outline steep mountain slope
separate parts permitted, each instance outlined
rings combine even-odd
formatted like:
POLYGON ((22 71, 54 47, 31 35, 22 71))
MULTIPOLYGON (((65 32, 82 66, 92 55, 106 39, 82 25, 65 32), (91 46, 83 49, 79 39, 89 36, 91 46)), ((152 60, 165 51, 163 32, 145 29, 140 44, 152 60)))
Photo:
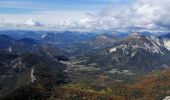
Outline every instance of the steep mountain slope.
POLYGON ((32 88, 39 89, 43 89, 41 88, 45 89, 41 91, 44 96, 49 95, 49 94, 53 87, 61 83, 63 83, 67 82, 67 73, 64 72, 67 66, 65 64, 58 62, 60 61, 64 61, 69 60, 64 54, 64 53, 55 46, 50 45, 46 44, 47 45, 40 44, 33 39, 25 39, 16 40, 9 37, 5 35, 0 35, 0 86, 0 96, 5 95, 17 89, 24 88, 28 86, 32 88))
POLYGON ((170 32, 169 34, 165 34, 158 37, 159 38, 163 40, 164 42, 165 47, 169 50, 170 50, 170 32))
POLYGON ((62 71, 67 67, 65 65, 59 62, 58 62, 44 58, 41 57, 36 55, 31 54, 23 55, 14 55, 2 53, 0 55, 0 70, 1 68, 0 76, 1 94, 3 93, 7 93, 13 90, 21 87, 33 82, 34 83, 40 84, 44 86, 50 87, 59 84, 57 83, 62 83, 66 82, 65 79, 67 75, 62 71))
POLYGON ((111 66, 118 69, 136 69, 151 70, 160 69, 166 67, 168 67, 170 64, 170 56, 169 58, 170 53, 169 51, 164 44, 165 43, 161 40, 157 38, 150 36, 142 35, 138 33, 134 33, 132 34, 131 34, 126 38, 122 40, 116 42, 114 45, 107 49, 107 52, 91 56, 89 62, 94 62, 92 61, 99 63, 100 66, 104 66, 106 67, 111 66))

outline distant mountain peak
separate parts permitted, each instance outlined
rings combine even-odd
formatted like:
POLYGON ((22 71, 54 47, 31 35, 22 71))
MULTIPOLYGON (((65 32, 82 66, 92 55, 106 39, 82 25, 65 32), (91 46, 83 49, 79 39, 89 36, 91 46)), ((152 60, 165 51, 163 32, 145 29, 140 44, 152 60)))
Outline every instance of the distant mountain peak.
POLYGON ((139 38, 137 39, 141 38, 143 38, 141 37, 146 35, 142 35, 142 34, 138 32, 133 32, 135 33, 131 33, 128 37, 129 38, 139 38))
POLYGON ((138 36, 142 35, 138 32, 134 32, 129 35, 131 36, 138 36))
POLYGON ((116 43, 114 47, 117 46, 115 47, 120 47, 125 49, 122 51, 126 51, 125 48, 129 50, 130 49, 132 49, 132 51, 138 49, 142 49, 148 52, 152 53, 156 53, 164 55, 165 48, 163 44, 163 41, 159 40, 159 39, 152 36, 142 35, 139 33, 132 33, 132 34, 128 36, 128 37, 121 41, 117 43, 116 43))
POLYGON ((120 41, 115 42, 111 47, 107 49, 107 56, 105 57, 112 57, 107 60, 112 61, 111 64, 114 62, 113 66, 123 67, 126 66, 133 66, 137 68, 138 68, 139 64, 142 68, 147 69, 146 65, 147 66, 154 68, 152 69, 156 68, 152 66, 158 66, 156 67, 161 68, 162 64, 165 64, 170 65, 170 64, 168 61, 169 57, 169 53, 168 49, 169 42, 167 41, 165 45, 164 42, 162 40, 152 36, 142 35, 138 33, 132 33, 132 34, 120 41), (109 60, 110 59, 112 60, 109 60))

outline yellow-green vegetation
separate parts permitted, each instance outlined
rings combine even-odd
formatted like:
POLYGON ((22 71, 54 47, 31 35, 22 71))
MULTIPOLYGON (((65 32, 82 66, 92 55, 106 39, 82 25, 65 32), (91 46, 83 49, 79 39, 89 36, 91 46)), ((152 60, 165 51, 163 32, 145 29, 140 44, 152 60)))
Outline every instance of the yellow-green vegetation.
POLYGON ((90 87, 85 87, 84 85, 78 84, 68 84, 70 85, 61 86, 56 88, 55 92, 53 92, 53 97, 52 95, 51 99, 56 100, 106 100, 104 99, 111 100, 124 100, 123 98, 125 97, 116 96, 111 93, 113 93, 111 88, 102 89, 101 91, 98 91, 90 87))
POLYGON ((169 70, 159 73, 155 73, 145 76, 143 79, 131 84, 124 84, 123 81, 113 81, 109 80, 107 76, 102 75, 92 81, 91 84, 86 84, 81 82, 79 83, 71 83, 69 84, 56 87, 52 94, 51 99, 56 100, 161 100, 167 96, 169 96, 170 94, 170 70, 169 70), (104 82, 107 82, 107 84, 102 85, 100 84, 104 82))

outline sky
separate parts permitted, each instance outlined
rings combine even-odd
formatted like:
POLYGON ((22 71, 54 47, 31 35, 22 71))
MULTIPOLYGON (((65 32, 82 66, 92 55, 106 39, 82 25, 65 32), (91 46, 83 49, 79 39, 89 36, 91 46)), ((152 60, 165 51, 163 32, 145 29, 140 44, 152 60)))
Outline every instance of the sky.
POLYGON ((145 30, 150 31, 170 31, 170 0, 114 0, 0 0, 0 29, 23 29, 54 30, 94 30, 111 29, 125 31, 135 31, 133 30, 141 31, 145 30))

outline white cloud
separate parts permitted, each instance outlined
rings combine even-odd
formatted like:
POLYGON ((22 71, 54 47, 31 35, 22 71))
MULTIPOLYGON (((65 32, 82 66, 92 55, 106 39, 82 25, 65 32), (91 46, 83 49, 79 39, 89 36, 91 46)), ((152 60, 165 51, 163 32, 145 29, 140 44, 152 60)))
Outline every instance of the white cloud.
POLYGON ((95 14, 97 15, 87 13, 89 17, 86 17, 76 21, 69 20, 69 26, 67 21, 65 23, 69 28, 86 29, 92 29, 90 30, 97 29, 114 29, 112 28, 119 30, 126 30, 137 31, 135 30, 141 31, 145 30, 156 31, 169 31, 170 29, 170 8, 169 3, 170 5, 170 0, 162 0, 164 1, 156 0, 138 0, 132 4, 128 5, 119 5, 111 7, 106 8, 98 14, 95 14))
POLYGON ((170 5, 170 0, 161 0, 163 1, 157 0, 137 0, 136 2, 130 5, 116 7, 112 7, 105 9, 100 13, 98 17, 103 20, 99 20, 99 23, 105 23, 105 26, 109 28, 122 29, 127 29, 133 30, 131 29, 146 30, 168 30, 170 29, 166 29, 170 26, 170 16, 169 18, 170 12, 170 8, 169 3, 170 5))
POLYGON ((124 30, 132 30, 130 31, 137 30, 146 30, 169 31, 170 29, 170 8, 169 3, 170 5, 170 0, 136 0, 134 3, 126 5, 114 5, 110 7, 103 9, 100 13, 96 13, 99 11, 86 11, 82 10, 74 11, 45 11, 34 14, 30 14, 10 15, 1 15, 1 18, 9 19, 2 22, 6 22, 8 26, 13 25, 20 25, 24 22, 25 25, 33 27, 35 26, 39 26, 49 28, 62 29, 82 29, 86 30, 103 29, 108 29, 113 28, 119 30, 119 29, 124 30), (27 20, 28 17, 35 19, 37 21, 35 21, 31 19, 27 20), (46 24, 43 26, 41 25, 40 21, 46 24), (27 21, 25 22, 26 19, 27 21))
POLYGON ((86 23, 91 22, 91 19, 87 18, 84 18, 80 20, 80 23, 86 23))
POLYGON ((34 20, 31 18, 27 20, 24 24, 24 25, 31 26, 43 26, 43 24, 39 22, 34 20))

